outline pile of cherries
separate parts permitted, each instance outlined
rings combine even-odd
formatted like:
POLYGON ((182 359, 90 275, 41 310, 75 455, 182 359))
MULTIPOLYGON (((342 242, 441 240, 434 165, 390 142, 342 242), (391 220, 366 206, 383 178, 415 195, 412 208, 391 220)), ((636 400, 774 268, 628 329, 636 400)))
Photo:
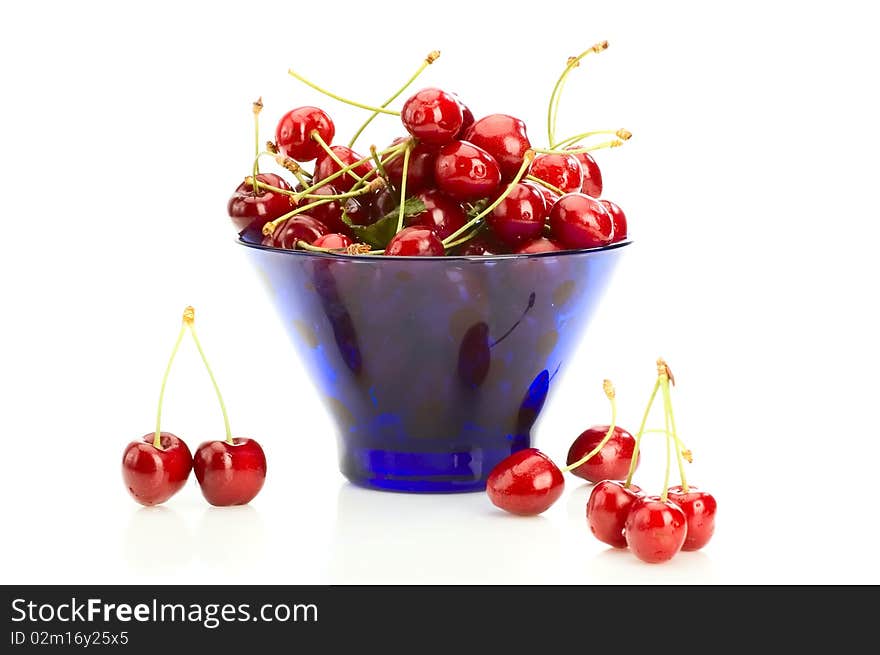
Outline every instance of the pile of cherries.
POLYGON ((666 562, 681 550, 694 551, 706 545, 714 533, 717 502, 711 494, 688 485, 683 461, 691 462, 692 456, 677 434, 671 400, 672 373, 664 360, 657 359, 658 376, 636 437, 616 426, 616 408, 614 387, 605 380, 604 389, 612 408, 612 424, 589 428, 575 440, 568 453, 566 468, 560 469, 544 452, 531 448, 515 453, 499 463, 491 472, 487 481, 487 493, 491 501, 500 508, 518 515, 537 515, 549 508, 563 493, 565 471, 594 483, 586 508, 587 523, 597 539, 616 548, 628 548, 641 560, 651 563, 666 562), (665 434, 667 459, 663 491, 659 496, 647 495, 631 482, 640 459, 639 453, 642 436, 649 431, 665 434), (659 391, 663 397, 664 430, 646 430, 647 419, 659 391), (678 463, 681 485, 669 487, 669 477, 673 450, 678 463))
POLYGON ((282 249, 302 249, 335 253, 401 256, 486 255, 547 252, 601 247, 627 239, 627 219, 616 203, 602 198, 602 175, 590 151, 619 146, 632 135, 626 130, 595 130, 556 140, 555 127, 561 90, 567 76, 587 54, 606 49, 605 41, 568 60, 548 104, 548 148, 533 147, 523 120, 507 114, 492 114, 477 118, 455 94, 436 88, 425 88, 407 98, 399 112, 387 108, 440 53, 432 51, 409 81, 380 107, 345 99, 315 85, 293 71, 289 74, 335 99, 372 113, 347 145, 335 143, 335 123, 325 111, 315 106, 298 107, 285 113, 276 125, 275 138, 262 151, 259 138, 259 117, 263 101, 254 102, 256 154, 252 173, 238 186, 228 203, 228 213, 244 241, 282 249), (379 114, 399 116, 406 133, 381 150, 372 145, 368 157, 352 149, 363 129, 379 114), (258 163, 263 156, 270 156, 297 179, 293 183, 274 173, 259 173, 258 163), (584 141, 607 135, 614 138, 590 145, 579 145, 584 141), (311 172, 302 165, 314 161, 311 172))
POLYGON ((182 324, 162 381, 157 413, 156 430, 128 444, 123 453, 122 464, 123 480, 131 496, 141 505, 150 506, 164 503, 183 487, 193 469, 203 495, 210 504, 217 506, 241 505, 250 502, 262 489, 266 475, 266 459, 263 449, 255 439, 232 437, 225 404, 194 327, 194 308, 188 307, 184 310, 182 324), (161 416, 165 388, 177 351, 188 329, 209 374, 219 401, 226 428, 226 439, 207 441, 198 446, 194 458, 185 442, 173 433, 161 431, 161 416))

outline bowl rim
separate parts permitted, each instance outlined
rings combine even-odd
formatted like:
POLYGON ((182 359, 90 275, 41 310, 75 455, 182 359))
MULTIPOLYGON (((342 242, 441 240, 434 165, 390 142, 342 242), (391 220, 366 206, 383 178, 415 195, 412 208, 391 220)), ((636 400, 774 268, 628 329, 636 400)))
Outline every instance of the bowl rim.
POLYGON ((550 257, 563 257, 593 254, 620 249, 633 243, 632 239, 626 239, 599 247, 535 253, 516 253, 489 255, 454 255, 432 256, 399 256, 335 253, 284 249, 248 242, 238 236, 235 241, 241 245, 253 249, 277 253, 295 257, 312 257, 322 259, 334 259, 348 261, 457 261, 488 262, 510 260, 520 260, 550 257))

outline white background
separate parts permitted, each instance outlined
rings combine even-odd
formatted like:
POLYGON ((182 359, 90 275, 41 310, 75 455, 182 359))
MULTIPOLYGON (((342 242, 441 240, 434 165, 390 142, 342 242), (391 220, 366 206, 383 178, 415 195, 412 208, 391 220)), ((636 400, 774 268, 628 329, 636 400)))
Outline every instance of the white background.
MULTIPOLYGON (((878 128, 876 21, 857 2, 617 3, 404 3, 338 2, 329 3, 16 3, 5 8, 0 22, 2 237, 0 580, 5 583, 166 582, 879 583, 876 487, 878 440, 878 128), (544 144, 544 102, 567 57, 604 38, 612 45, 572 74, 560 116, 560 133, 625 126, 636 135, 625 147, 596 154, 606 180, 606 196, 625 207, 634 243, 540 424, 536 443, 558 461, 582 428, 608 420, 601 379, 617 383, 621 424, 634 430, 653 381, 655 357, 665 356, 679 379, 674 395, 680 431, 695 453, 689 480, 717 495, 718 532, 706 549, 654 567, 603 546, 589 534, 583 515, 588 488, 572 477, 561 501, 540 518, 516 519, 494 509, 484 495, 412 496, 353 489, 337 472, 333 430, 224 214, 227 197, 249 169, 252 147, 250 101, 264 96, 263 134, 269 139, 280 114, 294 106, 318 103, 330 112, 345 139, 364 114, 319 96, 285 74, 289 65, 342 94, 376 103, 392 93, 433 47, 444 53, 415 86, 439 85, 459 93, 477 115, 501 111, 526 119, 534 144, 544 144), (269 455, 267 486, 249 507, 209 509, 193 481, 162 508, 142 509, 128 497, 119 475, 125 443, 151 430, 161 374, 185 305, 195 304, 200 334, 225 394, 235 433, 258 438, 269 455)), ((222 436, 222 418, 193 348, 187 344, 170 379, 164 425, 191 444, 222 436)), ((660 441, 647 439, 638 481, 657 492, 663 463, 660 441)), ((386 143, 402 131, 393 118, 376 121, 361 145, 386 143)))

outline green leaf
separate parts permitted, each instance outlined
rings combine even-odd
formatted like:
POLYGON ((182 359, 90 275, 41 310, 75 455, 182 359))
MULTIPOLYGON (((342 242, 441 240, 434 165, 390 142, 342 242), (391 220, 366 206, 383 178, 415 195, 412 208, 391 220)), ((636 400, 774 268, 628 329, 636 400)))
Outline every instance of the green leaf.
MULTIPOLYGON (((343 213, 342 219, 344 223, 350 227, 357 238, 375 248, 383 249, 395 234, 399 215, 399 207, 395 209, 370 225, 362 226, 352 223, 347 214, 343 213)), ((407 198, 404 203, 404 216, 408 217, 426 210, 424 202, 417 198, 407 198)))

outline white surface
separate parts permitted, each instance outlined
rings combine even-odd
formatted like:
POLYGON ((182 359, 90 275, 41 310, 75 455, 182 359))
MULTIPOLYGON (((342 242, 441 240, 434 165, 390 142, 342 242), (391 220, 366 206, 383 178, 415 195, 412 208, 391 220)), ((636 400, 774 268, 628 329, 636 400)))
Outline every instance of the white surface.
MULTIPOLYGON (((128 582, 567 582, 878 583, 875 477, 878 469, 877 171, 876 24, 858 3, 739 3, 724 9, 703 3, 580 3, 543 14, 451 1, 424 19, 407 10, 339 2, 311 11, 301 3, 236 3, 199 10, 186 3, 19 3, 6 9, 0 29, 3 91, 0 164, 7 191, 2 204, 2 441, 0 579, 4 583, 128 582), (317 103, 331 111, 341 136, 350 134, 363 114, 318 96, 286 75, 288 65, 349 96, 381 102, 433 47, 444 53, 419 83, 456 90, 477 114, 507 111, 527 119, 534 143, 544 143, 544 102, 565 58, 603 38, 612 48, 582 65, 567 85, 559 131, 626 126, 636 135, 626 147, 598 154, 609 196, 626 209, 635 241, 566 378, 544 411, 536 443, 558 460, 581 428, 608 420, 601 379, 615 380, 622 424, 634 429, 651 386, 655 357, 666 356, 678 378, 675 398, 680 430, 696 455, 689 477, 719 498, 718 533, 706 549, 660 566, 643 565, 627 552, 609 552, 590 535, 582 517, 587 488, 570 483, 564 498, 541 518, 516 519, 495 511, 482 494, 418 497, 352 489, 337 472, 332 428, 227 224, 225 200, 248 169, 252 145, 250 102, 262 93, 266 138, 280 114, 298 104, 317 103), (118 464, 126 442, 151 430, 158 384, 184 305, 196 305, 201 337, 224 391, 236 433, 258 437, 268 452, 270 477, 251 507, 211 510, 192 481, 162 509, 141 509, 125 494, 118 464)), ((164 426, 194 445, 223 433, 212 390, 192 348, 184 347, 170 383, 164 426)), ((656 487, 663 461, 658 440, 647 444, 639 481, 656 487)), ((385 142, 401 131, 392 120, 376 121, 364 144, 385 142)))

